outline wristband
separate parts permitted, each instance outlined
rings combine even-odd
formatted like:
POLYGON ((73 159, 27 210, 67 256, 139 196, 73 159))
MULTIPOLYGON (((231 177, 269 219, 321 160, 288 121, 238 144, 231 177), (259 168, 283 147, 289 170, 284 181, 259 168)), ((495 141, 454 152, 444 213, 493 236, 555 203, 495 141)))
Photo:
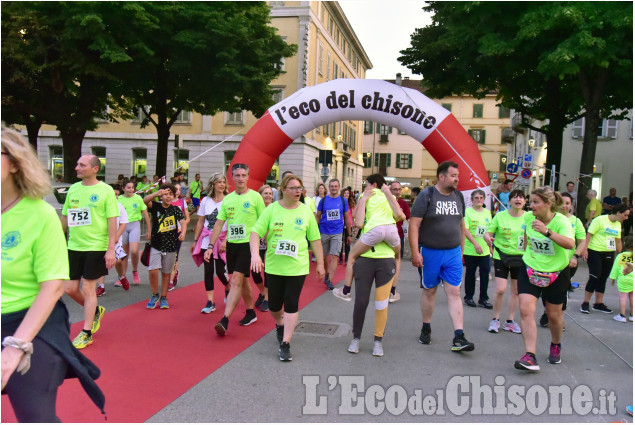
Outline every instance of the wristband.
POLYGON ((574 254, 574 256, 577 260, 578 259, 581 257, 577 254, 574 254))
POLYGON ((33 344, 20 339, 16 338, 12 336, 6 336, 1 344, 5 347, 9 346, 21 350, 24 354, 18 365, 16 369, 19 373, 23 375, 27 373, 30 367, 30 358, 33 352, 33 344))

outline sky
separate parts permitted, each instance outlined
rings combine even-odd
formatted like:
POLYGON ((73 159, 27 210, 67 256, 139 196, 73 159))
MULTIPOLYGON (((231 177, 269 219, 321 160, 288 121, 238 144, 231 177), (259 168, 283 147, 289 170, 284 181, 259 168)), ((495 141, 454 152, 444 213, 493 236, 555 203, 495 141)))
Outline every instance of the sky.
POLYGON ((373 68, 367 71, 366 78, 373 79, 394 79, 397 73, 401 73, 403 77, 409 77, 413 79, 421 79, 421 75, 413 75, 408 68, 401 66, 397 59, 400 55, 400 51, 410 46, 410 36, 416 29, 431 24, 431 14, 423 11, 426 2, 419 0, 340 0, 339 2, 352 27, 371 61, 373 68))

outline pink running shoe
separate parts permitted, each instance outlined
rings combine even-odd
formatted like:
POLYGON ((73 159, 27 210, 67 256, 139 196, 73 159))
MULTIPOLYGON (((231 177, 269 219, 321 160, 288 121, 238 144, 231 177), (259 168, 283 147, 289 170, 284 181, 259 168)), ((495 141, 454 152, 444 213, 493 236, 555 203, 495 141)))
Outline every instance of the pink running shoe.
POLYGON ((114 284, 115 287, 122 287, 123 285, 121 280, 119 278, 114 284))
POLYGON ((133 279, 133 284, 137 284, 136 285, 140 284, 140 280, 139 275, 137 271, 133 271, 132 273, 133 279))
POLYGON ((124 290, 128 291, 130 287, 130 284, 127 278, 124 275, 124 277, 120 279, 121 285, 122 286, 124 290))

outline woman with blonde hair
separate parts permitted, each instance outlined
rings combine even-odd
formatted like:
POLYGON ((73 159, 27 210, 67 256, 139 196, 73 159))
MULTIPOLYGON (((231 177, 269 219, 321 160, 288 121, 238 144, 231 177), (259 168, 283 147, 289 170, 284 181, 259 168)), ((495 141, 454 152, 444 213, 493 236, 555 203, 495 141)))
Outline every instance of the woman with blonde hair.
POLYGON ((535 316, 537 301, 541 296, 545 301, 545 308, 549 321, 551 336, 551 342, 548 360, 550 364, 561 364, 561 340, 563 325, 563 313, 562 306, 566 299, 570 285, 569 252, 575 245, 573 229, 568 219, 558 211, 563 202, 560 194, 546 186, 531 191, 531 214, 524 215, 525 225, 525 252, 522 258, 524 265, 518 275, 518 287, 522 335, 526 353, 521 359, 515 362, 515 368, 523 370, 536 371, 540 370, 535 354, 537 335, 535 316))
POLYGON ((2 272, 1 280, 2 366, 1 376, 2 394, 7 393, 19 422, 59 422, 56 412, 57 389, 62 383, 61 377, 78 377, 90 397, 103 413, 104 395, 93 381, 100 375, 100 370, 71 344, 67 308, 60 298, 63 293, 63 281, 70 277, 66 242, 61 223, 54 209, 40 198, 51 192, 50 179, 30 145, 15 131, 2 126, 1 147, 2 190, 1 194, 2 272))

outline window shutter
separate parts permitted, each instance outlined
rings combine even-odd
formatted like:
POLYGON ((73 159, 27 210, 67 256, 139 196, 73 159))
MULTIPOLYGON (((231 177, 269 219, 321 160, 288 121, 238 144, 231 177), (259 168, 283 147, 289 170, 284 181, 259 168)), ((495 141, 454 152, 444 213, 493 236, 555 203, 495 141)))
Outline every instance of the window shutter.
POLYGON ((388 134, 392 134, 392 127, 389 126, 388 129, 388 134))
POLYGON ((379 155, 380 155, 379 153, 375 153, 375 166, 378 167, 379 167, 379 155))
POLYGON ((397 153, 396 156, 396 168, 400 168, 400 160, 401 154, 397 153))
POLYGON ((391 153, 388 153, 387 155, 386 166, 389 167, 391 166, 391 153))
POLYGON ((381 128, 381 124, 377 123, 376 126, 376 133, 380 134, 381 128))
POLYGON ((607 130, 606 137, 609 138, 613 139, 617 138, 617 132, 618 124, 617 120, 615 120, 609 119, 611 120, 607 120, 607 130))
POLYGON ((411 169, 412 169, 413 154, 409 154, 408 157, 409 157, 408 160, 408 168, 411 169))
POLYGON ((576 139, 581 138, 584 136, 584 118, 580 118, 573 123, 572 128, 572 138, 576 139))
POLYGON ((485 144, 486 142, 486 130, 481 130, 481 135, 480 142, 478 143, 485 144))

